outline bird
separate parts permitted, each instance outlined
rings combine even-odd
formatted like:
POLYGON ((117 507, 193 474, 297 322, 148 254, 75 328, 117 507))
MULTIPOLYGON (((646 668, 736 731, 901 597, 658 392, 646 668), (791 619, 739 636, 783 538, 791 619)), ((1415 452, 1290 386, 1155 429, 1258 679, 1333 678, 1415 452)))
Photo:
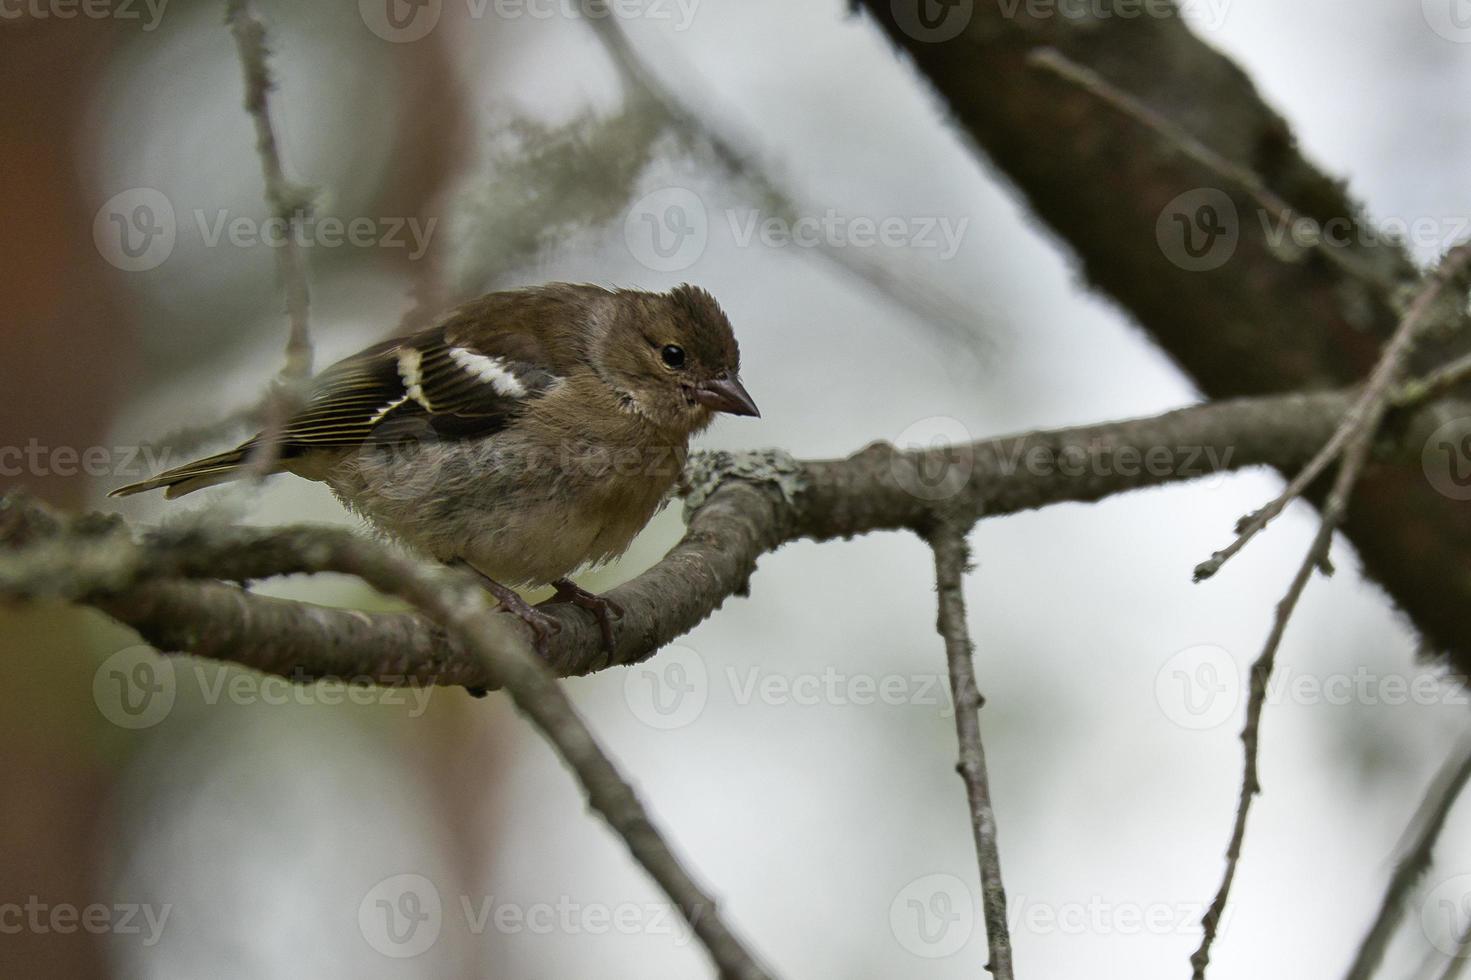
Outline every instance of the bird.
POLYGON ((110 491, 116 497, 164 488, 167 500, 244 477, 284 473, 323 483, 370 526, 418 555, 475 573, 503 607, 527 623, 542 654, 559 624, 522 598, 516 588, 553 586, 551 602, 572 602, 594 614, 609 652, 614 646, 613 619, 624 613, 615 602, 581 588, 568 576, 619 557, 675 491, 686 462, 690 438, 708 428, 717 413, 759 418, 760 412, 741 381, 739 348, 729 319, 709 291, 686 283, 663 293, 586 284, 554 283, 485 294, 448 311, 422 330, 375 344, 324 369, 313 378, 293 414, 235 447, 110 491))

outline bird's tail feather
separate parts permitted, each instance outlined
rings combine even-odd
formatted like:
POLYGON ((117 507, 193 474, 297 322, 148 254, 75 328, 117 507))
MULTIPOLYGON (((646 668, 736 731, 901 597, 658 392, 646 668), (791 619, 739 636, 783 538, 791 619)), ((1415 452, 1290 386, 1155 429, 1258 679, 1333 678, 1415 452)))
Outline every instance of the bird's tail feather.
POLYGON ((173 499, 197 490, 238 479, 247 474, 249 459, 258 443, 253 439, 232 450, 203 458, 163 472, 147 480, 117 488, 109 492, 110 497, 127 496, 164 487, 166 499, 173 499))

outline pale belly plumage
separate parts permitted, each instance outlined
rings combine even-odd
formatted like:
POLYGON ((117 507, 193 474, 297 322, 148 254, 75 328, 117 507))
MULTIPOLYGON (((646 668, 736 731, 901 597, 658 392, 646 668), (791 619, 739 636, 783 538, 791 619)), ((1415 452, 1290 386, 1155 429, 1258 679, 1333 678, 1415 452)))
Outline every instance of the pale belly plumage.
POLYGON ((389 448, 372 446, 357 450, 312 476, 328 484, 345 503, 382 531, 416 551, 442 561, 463 560, 494 580, 509 586, 542 585, 566 576, 581 566, 609 561, 622 553, 668 498, 684 462, 684 447, 622 463, 589 445, 572 452, 537 455, 505 436, 481 441, 424 442, 389 448))

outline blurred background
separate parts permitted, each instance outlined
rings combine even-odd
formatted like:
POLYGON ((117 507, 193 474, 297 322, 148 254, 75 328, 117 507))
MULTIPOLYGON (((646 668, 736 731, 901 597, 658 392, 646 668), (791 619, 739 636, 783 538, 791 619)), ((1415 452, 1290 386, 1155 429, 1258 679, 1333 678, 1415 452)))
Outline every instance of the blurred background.
MULTIPOLYGON (((702 440, 707 448, 781 447, 802 458, 845 455, 878 438, 911 444, 1151 414, 1196 401, 1194 388, 1116 309, 1088 293, 1061 251, 952 129, 924 84, 870 23, 838 2, 671 0, 592 24, 570 3, 294 4, 262 1, 277 85, 272 105, 288 176, 314 190, 316 224, 305 244, 320 365, 474 293, 557 279, 661 289, 689 280, 712 290, 734 321, 761 420, 722 420, 702 440), (694 112, 682 125, 649 96, 663 89, 694 112), (863 221, 899 229, 893 240, 861 245, 863 221), (761 229, 822 225, 804 244, 761 229)), ((704 954, 549 750, 502 696, 287 686, 203 660, 159 659, 93 611, 0 610, 0 974, 20 977, 708 977, 704 954)), ((352 521, 321 486, 287 478, 165 505, 151 498, 104 502, 105 491, 241 434, 212 425, 254 401, 279 365, 286 330, 240 65, 218 3, 187 0, 85 7, 0 2, 5 280, 0 446, 24 448, 1 477, 68 508, 104 508, 150 523, 207 507, 248 522, 352 521)), ((876 534, 849 543, 791 545, 763 559, 750 591, 647 664, 566 682, 567 690, 736 927, 783 977, 977 977, 987 955, 926 546, 908 534, 876 534)), ((1242 679, 1316 522, 1299 504, 1209 584, 1191 586, 1191 568, 1228 540, 1234 519, 1277 492, 1277 476, 1253 471, 982 523, 971 537, 978 568, 965 582, 1019 976, 1182 977, 1219 875, 1241 773, 1242 679)), ((1416 662, 1416 637, 1338 544, 1338 576, 1313 582, 1287 635, 1264 725, 1263 786, 1211 972, 1219 978, 1340 976, 1373 915, 1422 791, 1468 727, 1463 686, 1416 662)), ((1245 67, 1318 160, 1386 222, 1465 215, 1471 47, 1413 3, 1235 0, 1186 10, 1199 32, 1245 67)), ((1471 871, 1471 808, 1460 808, 1389 952, 1389 978, 1445 962, 1471 871)), ((602 590, 655 563, 682 530, 672 507, 617 565, 581 579, 602 590)), ((350 579, 271 581, 262 592, 375 609, 386 603, 350 579)), ((1410 240, 1424 262, 1450 242, 1410 240)))

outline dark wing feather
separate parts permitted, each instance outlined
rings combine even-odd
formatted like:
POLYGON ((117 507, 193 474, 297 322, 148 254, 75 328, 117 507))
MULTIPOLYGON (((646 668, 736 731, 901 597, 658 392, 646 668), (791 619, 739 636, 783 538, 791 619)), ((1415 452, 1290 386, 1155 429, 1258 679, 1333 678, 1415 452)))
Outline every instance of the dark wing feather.
MULTIPOLYGON (((395 433, 422 433, 426 423, 441 439, 491 436, 559 379, 538 338, 513 318, 502 327, 486 321, 484 308, 465 308, 439 325, 406 338, 380 343, 331 366, 315 378, 306 405, 284 424, 278 441, 278 458, 285 461, 319 449, 349 449, 380 438, 396 439, 395 433)), ((146 481, 114 490, 111 495, 126 495, 166 486, 171 497, 240 476, 259 443, 259 436, 232 450, 167 471, 146 481)))
POLYGON ((414 419, 427 422, 438 434, 448 437, 490 436, 557 379, 546 366, 535 337, 512 331, 481 331, 471 340, 451 341, 447 324, 399 341, 380 344, 332 367, 320 376, 306 407, 291 419, 282 432, 282 455, 288 457, 316 448, 349 447, 367 442, 384 423, 414 419))

